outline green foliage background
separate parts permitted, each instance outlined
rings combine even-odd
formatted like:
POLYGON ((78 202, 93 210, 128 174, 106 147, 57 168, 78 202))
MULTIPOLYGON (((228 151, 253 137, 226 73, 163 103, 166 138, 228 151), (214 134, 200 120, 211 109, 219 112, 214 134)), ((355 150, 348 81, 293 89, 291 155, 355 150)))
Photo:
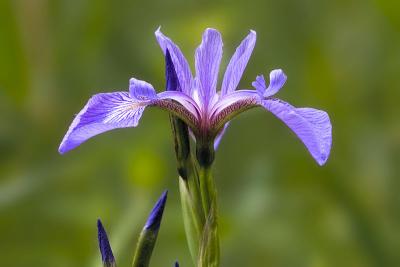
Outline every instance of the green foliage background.
POLYGON ((101 266, 96 237, 96 219, 101 218, 109 233, 119 266, 129 266, 139 232, 152 205, 166 187, 171 191, 151 266, 170 266, 178 258, 184 267, 192 266, 183 230, 171 133, 167 113, 148 108, 138 128, 113 131, 99 136, 64 156, 57 154, 57 148, 73 117, 94 93, 127 89, 129 77, 134 77, 151 82, 160 91, 164 85, 164 64, 162 55, 153 35, 158 26, 180 46, 192 65, 194 51, 206 26, 220 29, 224 39, 223 70, 235 48, 251 28, 258 33, 257 45, 241 83, 241 88, 248 88, 258 73, 268 74, 272 68, 284 68, 289 80, 278 96, 294 105, 315 107, 329 111, 333 125, 333 149, 326 167, 318 167, 295 136, 277 119, 260 109, 239 116, 231 125, 218 151, 215 166, 219 195, 223 266, 308 266, 312 267, 339 266, 400 266, 400 76, 400 1, 367 0, 193 1, 157 1, 1 0, 0 5, 0 266, 60 267, 101 266))

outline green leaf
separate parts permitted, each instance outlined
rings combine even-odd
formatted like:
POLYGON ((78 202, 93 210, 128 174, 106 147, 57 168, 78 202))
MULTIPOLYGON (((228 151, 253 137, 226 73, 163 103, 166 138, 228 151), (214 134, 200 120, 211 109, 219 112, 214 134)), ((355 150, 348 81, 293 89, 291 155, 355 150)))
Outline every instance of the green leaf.
POLYGON ((179 185, 181 198, 182 212, 186 236, 190 252, 194 263, 197 261, 201 234, 203 227, 202 223, 199 222, 196 215, 196 211, 193 205, 193 198, 190 194, 187 181, 180 177, 179 180, 179 185))

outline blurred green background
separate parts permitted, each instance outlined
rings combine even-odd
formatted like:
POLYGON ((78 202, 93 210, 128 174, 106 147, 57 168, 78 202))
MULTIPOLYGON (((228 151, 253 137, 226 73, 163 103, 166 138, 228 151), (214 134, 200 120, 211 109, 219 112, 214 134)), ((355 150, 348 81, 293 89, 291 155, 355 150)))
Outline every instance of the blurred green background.
POLYGON ((101 266, 97 244, 96 219, 101 218, 109 234, 119 266, 129 266, 138 234, 153 204, 166 187, 171 191, 151 266, 170 266, 178 258, 183 267, 192 266, 185 239, 180 209, 174 154, 168 115, 162 111, 147 109, 138 128, 119 130, 100 135, 62 157, 56 151, 73 117, 94 93, 127 90, 129 77, 134 77, 151 82, 160 91, 164 85, 164 59, 153 35, 158 26, 180 46, 192 65, 194 51, 206 26, 221 30, 224 41, 223 70, 235 48, 251 28, 258 32, 257 44, 241 83, 241 88, 248 88, 258 73, 268 74, 272 68, 283 68, 289 80, 278 96, 297 106, 308 106, 327 110, 333 123, 333 146, 330 159, 325 167, 318 167, 299 140, 276 118, 260 109, 245 113, 234 120, 221 143, 215 166, 219 195, 222 256, 222 266, 308 266, 312 267, 339 266, 400 266, 400 104, 400 1, 369 0, 189 1, 144 1, 0 0, 0 266, 60 266, 101 266))

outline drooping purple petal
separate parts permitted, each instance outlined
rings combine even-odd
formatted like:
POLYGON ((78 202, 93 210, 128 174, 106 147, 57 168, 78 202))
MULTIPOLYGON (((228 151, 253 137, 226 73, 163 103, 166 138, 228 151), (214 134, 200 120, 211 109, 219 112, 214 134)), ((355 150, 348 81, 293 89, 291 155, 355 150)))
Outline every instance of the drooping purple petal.
POLYGON ((266 85, 265 80, 263 75, 257 76, 256 80, 252 84, 255 89, 259 92, 260 96, 264 97, 264 98, 272 96, 278 92, 283 86, 285 83, 287 78, 283 71, 280 69, 275 69, 277 70, 272 70, 270 73, 270 83, 267 89, 266 85))
POLYGON ((97 222, 98 234, 98 240, 99 248, 102 258, 102 262, 103 262, 105 266, 113 266, 115 263, 115 261, 111 247, 108 239, 107 234, 99 218, 97 222))
POLYGON ((203 32, 202 42, 196 50, 195 60, 196 72, 196 77, 197 79, 200 99, 203 105, 206 109, 213 98, 216 93, 216 90, 218 75, 219 68, 222 55, 222 41, 220 33, 214 29, 206 29, 204 33, 203 32))
POLYGON ((278 99, 267 99, 261 101, 262 106, 272 113, 286 124, 299 138, 304 144, 310 153, 320 166, 321 165, 325 164, 329 156, 332 139, 332 128, 328 114, 323 111, 311 108, 296 108, 289 104, 278 99))
POLYGON ((221 94, 222 96, 235 90, 236 90, 237 86, 238 85, 251 55, 256 42, 256 32, 251 30, 247 37, 244 39, 236 50, 229 63, 223 79, 221 90, 221 94))
POLYGON ((162 193, 162 194, 153 208, 149 216, 144 228, 145 229, 147 230, 158 231, 159 227, 160 227, 161 221, 163 214, 167 198, 168 191, 167 190, 162 193))
POLYGON ((131 98, 128 92, 116 92, 112 93, 102 93, 93 96, 75 118, 70 126, 59 147, 59 152, 63 154, 76 147, 90 138, 101 133, 117 128, 136 127, 146 106, 146 102, 139 102, 131 98))
POLYGON ((155 33, 155 35, 160 46, 165 56, 167 50, 170 52, 171 58, 175 68, 178 77, 182 92, 183 92, 190 96, 192 87, 192 80, 193 80, 189 65, 186 59, 177 45, 174 43, 160 31, 160 27, 155 33))

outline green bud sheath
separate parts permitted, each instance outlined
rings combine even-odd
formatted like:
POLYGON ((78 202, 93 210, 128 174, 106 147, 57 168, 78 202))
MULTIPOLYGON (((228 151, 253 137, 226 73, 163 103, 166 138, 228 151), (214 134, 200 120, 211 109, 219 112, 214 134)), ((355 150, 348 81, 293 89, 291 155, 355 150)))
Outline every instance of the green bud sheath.
POLYGON ((149 216, 147 221, 140 235, 137 245, 134 257, 132 267, 148 267, 150 260, 157 238, 167 197, 167 190, 161 196, 155 205, 149 216))
POLYGON ((148 267, 157 237, 157 233, 150 231, 143 230, 140 235, 137 246, 132 266, 135 267, 148 267))

